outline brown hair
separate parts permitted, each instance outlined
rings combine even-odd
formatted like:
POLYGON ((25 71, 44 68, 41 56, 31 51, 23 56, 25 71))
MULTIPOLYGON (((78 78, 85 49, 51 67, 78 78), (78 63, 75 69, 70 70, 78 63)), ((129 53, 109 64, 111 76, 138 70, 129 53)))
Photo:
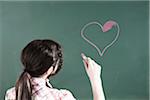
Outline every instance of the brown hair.
POLYGON ((55 68, 56 64, 58 66, 56 71, 53 75, 57 73, 61 68, 63 62, 62 55, 62 50, 60 45, 56 42, 52 40, 34 40, 27 44, 27 46, 22 50, 21 57, 21 61, 24 67, 24 70, 20 76, 17 82, 16 83, 15 90, 16 88, 16 100, 31 100, 32 96, 32 88, 31 84, 30 77, 38 77, 42 75, 51 67, 55 68))

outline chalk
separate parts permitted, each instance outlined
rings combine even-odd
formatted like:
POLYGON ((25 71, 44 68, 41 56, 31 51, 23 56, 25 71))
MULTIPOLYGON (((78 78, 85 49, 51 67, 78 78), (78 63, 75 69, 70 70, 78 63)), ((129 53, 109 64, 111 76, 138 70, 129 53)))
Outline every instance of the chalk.
POLYGON ((88 69, 88 65, 87 58, 82 52, 81 55, 83 59, 86 64, 86 65, 88 69))

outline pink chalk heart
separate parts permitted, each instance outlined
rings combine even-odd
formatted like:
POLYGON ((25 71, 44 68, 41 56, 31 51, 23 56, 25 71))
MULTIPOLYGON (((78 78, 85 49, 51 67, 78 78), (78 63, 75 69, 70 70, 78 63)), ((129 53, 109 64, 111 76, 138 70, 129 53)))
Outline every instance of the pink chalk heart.
POLYGON ((116 25, 116 22, 113 21, 110 21, 106 22, 103 26, 102 31, 105 32, 110 31, 108 30, 112 29, 112 27, 116 25))
POLYGON ((110 20, 111 21, 107 21, 104 25, 102 25, 98 22, 92 22, 88 23, 85 25, 84 26, 81 31, 81 35, 83 39, 93 46, 98 52, 100 56, 103 56, 104 52, 111 46, 115 43, 119 36, 120 29, 118 24, 114 21, 110 20), (106 32, 112 29, 114 27, 112 26, 117 26, 118 31, 117 32, 115 37, 110 43, 105 46, 103 50, 102 50, 99 48, 92 42, 88 39, 86 39, 88 38, 84 36, 84 30, 89 26, 94 24, 97 25, 102 29, 102 32, 106 32))

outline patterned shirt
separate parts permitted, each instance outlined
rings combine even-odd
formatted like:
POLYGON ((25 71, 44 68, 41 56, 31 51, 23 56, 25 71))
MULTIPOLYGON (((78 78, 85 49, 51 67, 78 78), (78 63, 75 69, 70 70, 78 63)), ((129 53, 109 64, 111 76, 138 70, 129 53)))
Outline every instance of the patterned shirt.
MULTIPOLYGON (((61 89, 59 90, 55 88, 53 88, 51 84, 50 85, 48 78, 47 80, 40 78, 32 78, 32 83, 31 81, 32 87, 32 100, 76 100, 70 91, 69 91, 65 89, 61 89)), ((8 89, 5 96, 5 100, 15 100, 15 87, 8 89)))

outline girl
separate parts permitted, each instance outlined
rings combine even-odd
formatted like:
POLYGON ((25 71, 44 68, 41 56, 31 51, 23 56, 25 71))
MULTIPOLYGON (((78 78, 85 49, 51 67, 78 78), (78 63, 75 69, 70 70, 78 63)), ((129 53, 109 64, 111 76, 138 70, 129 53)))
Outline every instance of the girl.
MULTIPOLYGON (((48 78, 58 73, 61 68, 63 62, 62 55, 62 49, 60 45, 56 42, 52 40, 33 40, 22 50, 21 57, 21 61, 24 67, 24 69, 17 82, 16 83, 15 87, 8 89, 5 96, 5 100, 76 100, 75 98, 70 91, 63 89, 58 90, 58 89, 52 87, 52 86, 49 82, 48 78)), ((102 87, 102 84, 100 76, 101 72, 101 67, 97 64, 90 58, 85 56, 86 55, 82 54, 83 61, 85 68, 90 80, 92 88, 94 100, 103 100, 105 99, 102 87)))

